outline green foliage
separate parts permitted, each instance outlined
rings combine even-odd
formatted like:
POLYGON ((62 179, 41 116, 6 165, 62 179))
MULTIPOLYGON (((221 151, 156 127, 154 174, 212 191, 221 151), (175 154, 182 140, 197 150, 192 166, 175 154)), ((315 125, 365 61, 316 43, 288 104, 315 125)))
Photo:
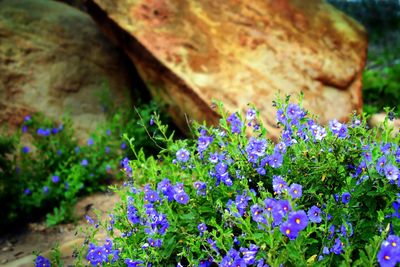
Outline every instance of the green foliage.
POLYGON ((158 150, 153 143, 142 137, 146 135, 145 128, 138 126, 139 115, 143 120, 150 121, 152 112, 157 108, 154 103, 141 105, 140 111, 119 109, 110 110, 107 122, 90 135, 89 139, 80 144, 75 137, 71 121, 65 118, 59 123, 49 120, 39 113, 26 117, 20 131, 11 137, 0 135, 0 201, 8 204, 4 211, 6 218, 1 221, 1 227, 5 229, 13 223, 23 223, 37 219, 47 213, 47 225, 53 225, 72 220, 73 209, 78 197, 86 194, 105 190, 114 179, 122 176, 119 170, 120 161, 123 157, 134 158, 131 150, 127 149, 127 145, 122 138, 122 132, 129 133, 147 153, 153 153, 158 150))
POLYGON ((224 266, 265 266, 350 266, 374 266, 385 260, 379 253, 385 245, 384 240, 400 233, 399 211, 396 205, 400 205, 399 191, 400 177, 398 166, 400 159, 399 136, 393 138, 386 120, 381 131, 367 129, 365 120, 355 116, 349 125, 332 120, 327 128, 319 125, 298 106, 290 104, 288 99, 277 102, 277 119, 283 130, 279 143, 275 144, 266 138, 267 131, 260 123, 258 113, 250 108, 245 117, 235 113, 229 116, 220 110, 222 118, 218 127, 193 124, 193 133, 199 140, 173 140, 173 134, 168 134, 156 115, 154 120, 159 129, 153 138, 162 149, 157 157, 152 156, 146 157, 143 150, 135 150, 134 138, 129 140, 136 156, 135 160, 124 163, 123 168, 128 180, 123 187, 113 189, 122 197, 108 221, 91 222, 107 230, 109 237, 105 243, 94 240, 94 233, 88 236, 90 242, 79 250, 76 266, 85 266, 90 259, 90 265, 137 266, 146 266, 150 263, 154 266, 209 266, 213 263, 224 266))

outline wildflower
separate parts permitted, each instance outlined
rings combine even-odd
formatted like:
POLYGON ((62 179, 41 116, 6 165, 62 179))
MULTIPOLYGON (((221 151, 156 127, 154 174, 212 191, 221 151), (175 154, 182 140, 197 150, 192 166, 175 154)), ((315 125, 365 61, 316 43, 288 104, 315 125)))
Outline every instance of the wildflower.
POLYGON ((302 195, 302 186, 298 184, 292 184, 289 188, 289 193, 292 197, 293 199, 300 198, 302 195))
POLYGON ((22 132, 25 133, 28 131, 28 126, 24 125, 22 127, 22 132))
POLYGON ((251 121, 255 119, 256 111, 254 110, 255 109, 249 108, 246 113, 246 119, 247 121, 251 121))
POLYGON ((212 143, 213 139, 211 136, 203 135, 201 135, 198 139, 198 151, 201 152, 207 149, 208 146, 212 143))
POLYGON ((94 144, 94 142, 93 138, 89 138, 87 142, 87 145, 90 146, 94 144))
POLYGON ((334 254, 338 255, 342 253, 343 251, 344 244, 340 239, 339 237, 335 239, 335 242, 331 250, 334 254))
POLYGON ((291 240, 293 240, 297 238, 299 232, 298 228, 295 227, 288 221, 281 224, 280 229, 281 233, 287 236, 291 240))
POLYGON ((258 250, 258 246, 255 245, 251 243, 249 248, 240 248, 240 252, 243 254, 243 258, 244 262, 248 265, 250 265, 254 264, 256 255, 257 255, 258 250))
POLYGON ((149 121, 149 125, 151 126, 154 125, 154 120, 153 116, 152 116, 149 121))
POLYGON ((132 202, 133 202, 133 199, 131 198, 128 199, 127 212, 127 217, 129 221, 133 224, 137 224, 140 223, 140 218, 137 213, 138 212, 136 208, 134 206, 132 202))
POLYGON ((200 233, 200 236, 202 236, 207 229, 207 227, 205 223, 202 223, 197 226, 199 227, 197 227, 200 233))
POLYGON ((266 219, 264 217, 264 212, 263 208, 258 205, 259 204, 253 204, 250 209, 252 216, 253 220, 257 222, 259 222, 266 223, 266 219))
POLYGON ((380 250, 377 255, 377 260, 379 263, 381 267, 392 267, 396 266, 396 264, 399 258, 398 253, 396 255, 396 251, 389 245, 385 243, 387 242, 383 242, 383 243, 381 246, 380 250))
POLYGON ((122 150, 125 150, 127 148, 127 144, 124 142, 122 142, 120 146, 121 151, 122 150))
POLYGON ((230 124, 231 125, 231 129, 232 133, 240 134, 239 133, 241 132, 242 124, 242 123, 236 113, 232 113, 227 119, 227 120, 230 124))
POLYGON ((146 191, 145 194, 144 198, 145 200, 150 202, 153 203, 157 201, 160 201, 161 200, 159 196, 156 191, 149 189, 151 190, 146 191))
POLYGON ((308 223, 308 219, 306 213, 302 210, 298 210, 300 211, 296 211, 289 213, 288 218, 288 222, 299 231, 302 230, 307 227, 308 223))
POLYGON ((60 180, 59 176, 55 175, 53 175, 52 178, 51 177, 53 183, 58 183, 60 180))
POLYGON ((181 204, 186 205, 190 199, 188 195, 183 191, 179 191, 178 193, 174 194, 174 198, 177 202, 181 204))
POLYGON ((28 122, 31 121, 31 117, 32 116, 28 115, 24 117, 24 122, 28 122))
POLYGON ((315 140, 320 141, 325 138, 327 134, 325 128, 315 124, 316 125, 312 125, 310 128, 312 134, 315 139, 315 140))
MULTIPOLYGON (((273 204, 271 205, 278 204, 279 208, 279 211, 283 211, 281 212, 285 215, 290 211, 292 211, 292 208, 289 201, 287 200, 279 200, 273 204)), ((275 209, 268 207, 266 203, 267 209, 267 210, 270 209, 272 211, 276 210, 275 209)), ((266 201, 263 202, 267 203, 266 201)))
POLYGON ((105 149, 105 153, 107 153, 107 155, 110 151, 110 147, 106 146, 105 149))
POLYGON ((196 190, 197 188, 197 194, 200 195, 205 196, 206 194, 206 187, 207 187, 205 183, 198 181, 196 181, 193 185, 196 190))
POLYGON ((210 162, 215 164, 216 163, 217 163, 219 159, 218 154, 217 152, 210 154, 209 159, 210 162))
POLYGON ((49 191, 49 187, 47 186, 45 186, 42 188, 43 192, 47 194, 49 191))
POLYGON ((148 238, 148 242, 151 247, 161 247, 162 243, 162 241, 163 240, 159 239, 148 238))
POLYGON ((142 264, 145 264, 141 261, 135 261, 131 259, 127 258, 127 260, 126 258, 124 262, 127 266, 128 267, 140 267, 145 266, 142 264))
POLYGON ((29 147, 25 146, 24 147, 23 146, 21 150, 22 152, 22 153, 26 154, 30 152, 30 151, 29 147))
POLYGON ((49 136, 51 133, 52 132, 48 129, 46 129, 38 128, 37 130, 37 134, 41 136, 49 136))
POLYGON ((183 148, 179 150, 178 151, 176 154, 176 159, 181 162, 187 162, 189 160, 190 156, 189 152, 184 148, 183 148))
POLYGON ((275 153, 277 152, 273 153, 270 157, 269 155, 269 159, 268 163, 271 167, 276 168, 280 167, 282 165, 283 161, 283 156, 279 153, 275 153))
POLYGON ((397 180, 400 174, 399 169, 396 167, 392 165, 386 165, 385 169, 384 167, 384 172, 385 174, 387 179, 391 181, 397 180))
POLYGON ((389 143, 384 144, 384 143, 380 145, 380 149, 382 153, 386 155, 390 154, 391 144, 389 143))
POLYGON ((26 195, 30 195, 32 193, 30 189, 28 188, 27 187, 24 191, 25 196, 26 195))
POLYGON ((385 166, 387 162, 387 160, 385 156, 381 156, 378 160, 376 165, 376 169, 378 173, 382 175, 384 172, 385 166))
POLYGON ((307 214, 310 221, 316 223, 320 223, 322 221, 321 214, 321 209, 314 205, 309 210, 307 214))
POLYGON ((81 162, 82 167, 83 166, 87 166, 88 164, 88 160, 87 159, 83 159, 81 162))
POLYGON ((273 189, 275 193, 280 194, 285 190, 288 188, 286 183, 281 176, 274 176, 272 181, 273 189))
POLYGON ((297 120, 301 118, 303 113, 301 109, 298 105, 291 103, 290 103, 287 108, 287 115, 290 119, 295 120, 297 120))
POLYGON ((342 203, 344 204, 348 204, 350 200, 351 196, 352 195, 348 192, 344 192, 342 195, 342 203))
POLYGON ((50 261, 46 258, 40 255, 35 259, 35 267, 50 267, 51 265, 50 261))

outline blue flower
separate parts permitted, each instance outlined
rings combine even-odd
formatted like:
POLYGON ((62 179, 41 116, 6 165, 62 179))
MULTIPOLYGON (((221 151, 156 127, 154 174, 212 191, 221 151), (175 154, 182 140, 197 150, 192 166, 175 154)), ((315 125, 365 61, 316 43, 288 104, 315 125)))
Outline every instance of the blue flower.
POLYGON ((351 194, 348 192, 344 192, 342 195, 342 203, 344 204, 348 204, 350 202, 351 194))
POLYGON ((292 197, 293 199, 300 198, 302 195, 302 186, 298 184, 292 184, 289 188, 289 193, 292 197))
POLYGON ((233 134, 234 133, 239 134, 243 125, 236 113, 232 113, 227 119, 231 126, 231 130, 233 134))
POLYGON ((387 162, 387 160, 385 156, 381 156, 378 160, 376 165, 376 169, 378 173, 382 175, 384 172, 385 166, 387 162))
POLYGON ((255 119, 256 111, 254 110, 255 109, 249 108, 246 113, 246 119, 247 121, 251 121, 255 119))
POLYGON ((280 229, 281 233, 287 236, 291 240, 293 240, 297 238, 299 231, 300 230, 288 221, 281 224, 280 229))
POLYGON ((37 134, 41 136, 49 136, 51 134, 51 130, 50 129, 46 129, 38 128, 37 130, 37 134))
POLYGON ((42 188, 43 192, 47 194, 49 191, 49 187, 47 186, 45 186, 42 188))
POLYGON ((161 247, 162 243, 162 241, 163 240, 159 239, 148 238, 148 242, 151 247, 161 247))
POLYGON ((197 190, 197 194, 200 195, 205 196, 206 194, 206 189, 207 187, 205 183, 199 181, 195 181, 193 185, 196 190, 197 190))
POLYGON ((338 255, 342 253, 343 251, 344 244, 340 239, 339 237, 335 239, 335 242, 331 250, 334 254, 338 255))
POLYGON ((295 228, 300 231, 307 227, 308 223, 308 218, 305 212, 306 211, 300 210, 298 211, 296 211, 289 213, 288 218, 288 222, 295 228))
POLYGON ((279 153, 276 152, 274 153, 268 157, 268 163, 271 167, 276 168, 280 167, 282 165, 283 161, 283 156, 279 153))
POLYGON ((341 123, 336 120, 333 120, 329 122, 330 128, 333 134, 339 137, 339 138, 343 138, 347 137, 347 125, 341 123))
POLYGON ((30 151, 29 147, 25 146, 23 147, 22 147, 21 151, 25 154, 29 153, 30 151))
POLYGON ((197 228, 198 228, 199 232, 200 232, 200 236, 202 236, 207 229, 207 227, 205 223, 200 223, 197 228))
POLYGON ((385 169, 384 167, 384 172, 385 174, 387 179, 391 181, 397 180, 400 174, 398 168, 392 165, 386 165, 385 169))
POLYGON ((251 265, 255 263, 255 258, 258 252, 258 246, 251 244, 249 248, 240 248, 240 252, 243 254, 243 258, 244 262, 248 265, 251 265))
POLYGON ((127 266, 128 267, 143 267, 144 265, 142 264, 145 264, 141 261, 135 261, 131 259, 127 258, 127 260, 126 258, 124 262, 127 266))
POLYGON ((27 187, 24 191, 25 196, 26 195, 30 195, 32 193, 30 189, 28 188, 27 187))
POLYGON ((309 210, 307 214, 310 221, 316 223, 320 223, 322 221, 321 214, 321 209, 314 205, 309 210))
POLYGON ((201 152, 207 149, 208 146, 212 143, 213 139, 211 136, 203 135, 201 135, 198 139, 198 151, 201 152))
POLYGON ((82 167, 83 166, 87 166, 88 164, 88 160, 87 159, 83 159, 81 162, 82 167))
POLYGON ((287 108, 287 115, 290 119, 295 120, 297 120, 301 118, 303 113, 301 109, 298 105, 291 103, 290 103, 287 108))
POLYGON ((272 185, 273 185, 273 189, 275 193, 280 194, 285 190, 287 190, 287 184, 283 179, 281 176, 273 176, 272 185))
POLYGON ((253 220, 257 222, 267 223, 265 222, 267 222, 264 216, 264 209, 257 204, 253 204, 250 209, 252 216, 253 220))
POLYGON ((91 138, 89 138, 87 142, 87 145, 90 146, 94 144, 94 140, 91 138))
POLYGON ((398 254, 395 253, 395 250, 392 249, 392 247, 384 242, 383 243, 381 246, 380 250, 377 255, 377 260, 379 263, 381 267, 395 267, 397 262, 398 262, 399 258, 398 254))
POLYGON ((60 180, 59 176, 55 175, 53 175, 52 178, 51 177, 53 183, 58 183, 60 180))
POLYGON ((180 191, 174 194, 174 198, 178 203, 186 205, 190 199, 188 195, 183 191, 180 191))
POLYGON ((181 162, 187 162, 189 160, 190 156, 189 152, 184 148, 183 148, 179 150, 178 150, 176 154, 176 159, 181 162))
POLYGON ((40 255, 35 259, 35 267, 50 267, 51 265, 50 261, 46 258, 40 255))

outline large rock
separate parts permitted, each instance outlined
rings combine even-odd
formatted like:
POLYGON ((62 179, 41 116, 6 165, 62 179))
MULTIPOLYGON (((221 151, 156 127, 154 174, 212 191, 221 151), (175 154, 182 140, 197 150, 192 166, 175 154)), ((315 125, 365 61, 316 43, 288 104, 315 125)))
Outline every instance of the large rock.
POLYGON ((70 115, 77 130, 78 138, 83 138, 101 122, 106 118, 100 102, 101 94, 105 93, 111 96, 108 100, 112 103, 130 97, 131 82, 123 60, 123 55, 104 35, 88 15, 64 4, 47 0, 2 0, 0 4, 0 125, 17 126, 26 114, 39 111, 55 119, 59 119, 61 115, 66 114, 70 115), (104 84, 108 84, 108 89, 104 89, 104 84))
POLYGON ((362 106, 361 87, 361 74, 365 63, 367 42, 364 29, 357 23, 330 5, 321 0, 251 0, 228 0, 224 1, 206 0, 191 1, 183 0, 87 0, 88 10, 108 36, 121 45, 134 63, 154 96, 170 104, 171 113, 179 125, 184 128, 186 124, 185 113, 198 120, 217 121, 216 113, 209 107, 212 99, 222 100, 229 111, 245 108, 248 103, 253 103, 261 110, 264 120, 271 126, 275 125, 274 109, 271 105, 277 94, 295 94, 303 91, 305 95, 304 106, 320 116, 322 123, 333 118, 346 119, 353 110, 360 110, 362 106))

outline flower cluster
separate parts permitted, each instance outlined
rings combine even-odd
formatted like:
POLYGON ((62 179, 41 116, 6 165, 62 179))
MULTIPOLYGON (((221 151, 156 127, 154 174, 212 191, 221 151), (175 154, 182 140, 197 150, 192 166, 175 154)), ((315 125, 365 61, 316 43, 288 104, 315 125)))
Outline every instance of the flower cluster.
MULTIPOLYGON (((221 124, 216 128, 195 124, 197 140, 181 140, 174 142, 166 137, 167 148, 156 158, 139 157, 133 161, 124 160, 123 168, 131 174, 125 187, 118 189, 124 200, 115 209, 112 226, 108 223, 106 227, 117 248, 121 248, 116 263, 129 266, 157 266, 165 264, 180 266, 280 266, 305 266, 317 264, 337 266, 353 263, 359 266, 395 266, 399 260, 398 241, 400 209, 399 191, 399 137, 393 138, 384 132, 367 131, 365 121, 355 116, 350 124, 333 120, 326 126, 320 125, 299 106, 288 101, 277 101, 277 122, 282 130, 280 138, 274 143, 266 137, 266 130, 256 117, 257 112, 251 107, 243 117, 238 113, 222 116, 221 124)), ((154 117, 153 123, 163 131, 158 119, 154 117)))
POLYGON ((117 261, 119 257, 119 250, 117 250, 113 249, 113 244, 111 240, 107 238, 105 244, 101 246, 97 246, 93 243, 89 244, 89 247, 88 252, 86 258, 89 264, 93 266, 101 266, 108 263, 113 263, 117 261))

